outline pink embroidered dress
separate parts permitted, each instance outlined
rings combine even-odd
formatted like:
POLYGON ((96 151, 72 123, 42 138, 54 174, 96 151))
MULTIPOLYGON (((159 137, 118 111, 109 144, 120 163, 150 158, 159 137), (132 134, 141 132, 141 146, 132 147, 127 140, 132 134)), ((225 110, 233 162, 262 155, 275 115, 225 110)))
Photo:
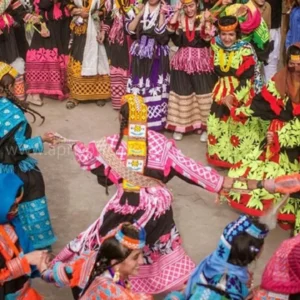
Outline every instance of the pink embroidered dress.
MULTIPOLYGON (((56 260, 65 262, 71 260, 75 253, 80 253, 86 250, 98 248, 101 238, 117 225, 126 221, 132 222, 136 221, 145 228, 147 235, 147 243, 144 249, 144 264, 140 269, 139 276, 131 278, 131 282, 133 291, 149 294, 156 294, 181 288, 195 266, 193 261, 188 257, 183 248, 181 238, 174 221, 172 207, 173 196, 165 184, 175 176, 179 177, 189 183, 197 185, 211 192, 217 192, 221 189, 223 182, 223 177, 209 167, 204 166, 181 153, 174 143, 161 134, 148 130, 147 163, 144 173, 150 180, 156 179, 158 185, 146 188, 141 187, 139 193, 123 191, 122 177, 115 169, 117 159, 123 165, 127 156, 127 147, 126 138, 123 139, 116 153, 118 159, 107 158, 107 156, 99 146, 99 142, 91 142, 87 146, 78 142, 73 148, 75 156, 82 169, 90 171, 97 176, 100 185, 117 185, 117 190, 105 207, 97 221, 86 231, 81 234, 74 240, 68 244, 56 258, 56 260)), ((104 139, 113 153, 120 135, 113 135, 104 139)))
MULTIPOLYGON (((47 38, 42 37, 38 31, 35 31, 32 40, 31 44, 26 56, 26 72, 27 94, 38 94, 45 95, 62 100, 66 99, 68 96, 68 91, 66 81, 66 69, 68 61, 68 48, 70 36, 70 31, 69 26, 70 22, 69 13, 66 8, 66 4, 64 0, 58 0, 57 2, 49 0, 33 0, 34 12, 42 18, 42 22, 45 22, 51 35, 47 38)), ((39 31, 41 26, 37 25, 39 31)))
POLYGON ((209 35, 205 34, 204 24, 194 25, 194 29, 189 31, 187 27, 188 17, 182 15, 177 24, 168 26, 168 30, 175 45, 179 47, 172 59, 170 64, 171 68, 170 91, 166 129, 176 132, 183 133, 192 132, 198 129, 206 130, 206 123, 209 115, 212 102, 212 91, 217 81, 217 76, 214 72, 213 59, 213 54, 210 47, 210 40, 215 34, 214 25, 209 35))

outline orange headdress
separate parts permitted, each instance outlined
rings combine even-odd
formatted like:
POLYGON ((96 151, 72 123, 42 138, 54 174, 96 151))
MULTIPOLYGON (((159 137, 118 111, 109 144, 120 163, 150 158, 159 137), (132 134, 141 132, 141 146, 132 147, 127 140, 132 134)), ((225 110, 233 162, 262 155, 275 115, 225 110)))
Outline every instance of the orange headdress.
POLYGON ((187 5, 195 1, 196 0, 181 0, 181 2, 183 5, 187 5))
POLYGON ((225 26, 219 24, 221 23, 218 23, 218 26, 221 31, 228 31, 226 32, 231 31, 235 31, 238 25, 238 20, 233 24, 225 26))

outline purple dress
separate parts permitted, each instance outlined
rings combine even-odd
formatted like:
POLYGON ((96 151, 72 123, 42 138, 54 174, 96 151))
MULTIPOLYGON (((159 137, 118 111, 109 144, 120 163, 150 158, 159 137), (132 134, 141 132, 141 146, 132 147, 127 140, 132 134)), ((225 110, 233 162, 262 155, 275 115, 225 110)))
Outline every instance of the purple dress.
POLYGON ((158 19, 150 29, 144 30, 141 22, 139 23, 135 32, 129 31, 128 26, 135 16, 130 17, 127 19, 125 24, 127 33, 131 35, 134 40, 130 50, 130 53, 132 57, 131 70, 131 76, 128 81, 127 88, 127 92, 130 93, 137 94, 143 97, 148 107, 148 128, 157 131, 164 129, 166 122, 167 111, 169 92, 170 75, 169 60, 169 49, 168 44, 169 40, 169 36, 165 25, 158 29, 158 19))

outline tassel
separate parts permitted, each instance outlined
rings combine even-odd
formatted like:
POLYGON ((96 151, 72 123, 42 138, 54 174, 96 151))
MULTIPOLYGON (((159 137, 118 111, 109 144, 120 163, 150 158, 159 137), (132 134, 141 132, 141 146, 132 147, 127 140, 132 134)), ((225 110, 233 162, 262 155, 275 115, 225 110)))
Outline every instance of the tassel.
POLYGON ((289 198, 290 195, 289 194, 285 194, 282 198, 277 204, 272 206, 268 212, 263 216, 259 218, 259 222, 268 226, 269 230, 271 230, 275 229, 277 222, 277 216, 279 211, 284 204, 285 206, 285 204, 289 198))
POLYGON ((57 20, 61 18, 62 16, 62 12, 60 8, 61 4, 62 3, 55 3, 54 5, 53 12, 53 16, 55 20, 57 20))
POLYGON ((219 282, 216 286, 216 288, 217 288, 223 291, 226 291, 226 287, 227 279, 226 280, 227 275, 228 274, 224 273, 221 278, 219 282))

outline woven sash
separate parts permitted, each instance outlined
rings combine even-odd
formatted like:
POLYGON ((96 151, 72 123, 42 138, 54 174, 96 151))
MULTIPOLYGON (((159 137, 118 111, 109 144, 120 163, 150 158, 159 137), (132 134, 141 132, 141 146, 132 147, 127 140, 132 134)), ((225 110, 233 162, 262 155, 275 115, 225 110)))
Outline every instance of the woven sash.
POLYGON ((122 178, 125 179, 133 185, 138 186, 145 188, 157 187, 158 186, 163 186, 162 182, 158 180, 143 175, 133 171, 126 167, 122 161, 118 157, 107 142, 106 143, 106 138, 103 138, 96 142, 95 143, 97 148, 102 157, 105 161, 111 168, 115 172, 122 178))

